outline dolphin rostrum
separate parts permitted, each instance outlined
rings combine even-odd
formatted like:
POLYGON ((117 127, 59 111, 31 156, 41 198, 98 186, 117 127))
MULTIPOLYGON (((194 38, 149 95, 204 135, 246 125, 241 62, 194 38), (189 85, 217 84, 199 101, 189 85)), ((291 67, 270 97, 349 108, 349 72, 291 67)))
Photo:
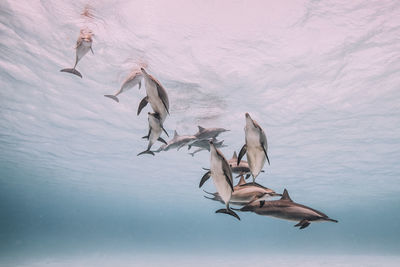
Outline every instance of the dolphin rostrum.
MULTIPOLYGON (((243 175, 242 175, 239 182, 234 188, 230 201, 231 204, 238 205, 242 205, 240 206, 246 205, 253 201, 262 199, 264 200, 270 197, 275 196, 281 196, 281 194, 277 194, 271 189, 267 188, 255 183, 246 183, 243 175)), ((212 197, 205 196, 206 198, 217 201, 223 202, 221 198, 218 193, 219 192, 214 193, 210 193, 206 191, 204 191, 208 194, 212 195, 212 197)))
POLYGON ((200 126, 198 126, 198 131, 195 135, 197 139, 202 140, 209 139, 213 139, 217 137, 220 133, 228 131, 230 131, 222 128, 204 128, 200 126))
POLYGON ((103 95, 110 98, 117 102, 119 102, 118 95, 134 87, 134 86, 139 85, 139 90, 141 87, 141 81, 143 77, 143 75, 141 71, 135 71, 129 75, 123 83, 119 91, 113 95, 103 95))
POLYGON ((167 151, 171 149, 176 148, 179 150, 182 147, 186 145, 196 139, 196 137, 192 135, 179 135, 176 130, 175 130, 173 139, 172 139, 165 144, 160 147, 157 151, 158 152, 163 151, 167 151))
POLYGON ((137 115, 139 115, 142 109, 149 103, 154 111, 159 114, 162 122, 164 122, 166 117, 169 112, 169 101, 167 93, 165 89, 158 80, 151 75, 147 73, 145 69, 141 68, 143 74, 145 79, 146 95, 141 101, 138 108, 137 115))
POLYGON ((77 70, 76 71, 76 67, 78 63, 86 54, 89 50, 91 50, 93 54, 92 43, 92 39, 93 33, 89 30, 85 29, 81 29, 80 32, 76 45, 76 59, 75 64, 73 68, 68 68, 60 70, 62 72, 66 72, 74 74, 82 78, 82 77, 81 73, 77 70))
POLYGON ((142 137, 149 140, 149 143, 147 149, 136 156, 138 156, 142 154, 150 154, 154 156, 154 152, 150 150, 152 146, 157 140, 166 144, 167 144, 165 140, 160 137, 160 136, 163 130, 166 134, 168 137, 168 134, 162 125, 161 119, 158 113, 152 113, 148 112, 149 131, 148 134, 149 135, 142 137))
POLYGON ((266 160, 270 163, 267 153, 268 148, 266 135, 263 130, 256 121, 252 120, 248 112, 245 115, 246 119, 245 134, 245 144, 240 151, 237 161, 237 165, 239 165, 242 158, 247 151, 247 159, 250 170, 253 177, 253 183, 258 175, 262 169, 266 160))
POLYGON ((325 214, 321 212, 300 204, 293 202, 290 197, 287 190, 285 188, 282 198, 279 200, 269 201, 261 200, 257 200, 245 206, 240 209, 242 211, 251 211, 256 213, 256 214, 269 216, 298 222, 294 227, 301 227, 298 229, 303 229, 309 226, 311 222, 325 221, 338 222, 338 221, 330 218, 325 214))
POLYGON ((233 185, 232 173, 227 161, 221 152, 214 146, 213 141, 210 141, 210 147, 211 151, 210 160, 210 170, 203 177, 200 186, 211 176, 220 197, 225 204, 227 208, 217 210, 216 213, 224 213, 232 216, 240 220, 239 216, 232 210, 230 209, 229 204, 232 194, 234 190, 233 185))

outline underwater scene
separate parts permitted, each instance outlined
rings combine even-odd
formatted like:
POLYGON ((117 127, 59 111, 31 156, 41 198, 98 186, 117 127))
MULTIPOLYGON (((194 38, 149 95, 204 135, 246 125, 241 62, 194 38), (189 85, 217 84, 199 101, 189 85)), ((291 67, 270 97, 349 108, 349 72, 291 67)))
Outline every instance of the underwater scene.
POLYGON ((271 0, 267 1, 222 0, 114 1, 1 0, 0 8, 0 266, 310 266, 400 266, 400 2, 394 0, 366 1, 271 0))

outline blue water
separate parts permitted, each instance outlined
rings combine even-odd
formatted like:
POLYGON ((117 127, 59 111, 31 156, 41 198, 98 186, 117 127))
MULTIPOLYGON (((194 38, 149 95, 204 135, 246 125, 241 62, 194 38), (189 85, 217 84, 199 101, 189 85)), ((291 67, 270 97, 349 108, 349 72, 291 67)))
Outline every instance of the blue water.
MULTIPOLYGON (((398 266, 400 262, 400 62, 400 3, 396 1, 152 1, 3 1, 0 7, 0 266, 178 266, 196 265, 267 266, 398 266), (147 133, 147 108, 137 117, 137 108, 146 91, 135 88, 120 95, 120 104, 102 95, 115 93, 131 70, 143 64, 166 88, 170 101, 170 114, 164 124, 171 137, 175 129, 181 134, 195 134, 198 125, 205 127, 223 127, 231 130, 219 136, 227 146, 221 150, 228 158, 244 144, 244 112, 249 112, 267 133, 270 163, 256 181, 280 193, 287 188, 293 200, 324 212, 339 223, 313 223, 303 231, 292 226, 296 223, 247 213, 240 213, 240 222, 229 216, 213 213, 223 205, 205 199, 198 184, 209 162, 209 152, 203 151, 192 157, 184 149, 137 157, 148 145, 141 137, 147 133), (95 33, 93 44, 94 56, 89 52, 77 65, 84 79, 58 71, 63 68, 72 67, 75 59, 75 43, 81 28, 89 28, 95 33), (93 18, 80 15, 86 7, 93 18)), ((209 191, 216 191, 209 181, 204 188, 209 191)))

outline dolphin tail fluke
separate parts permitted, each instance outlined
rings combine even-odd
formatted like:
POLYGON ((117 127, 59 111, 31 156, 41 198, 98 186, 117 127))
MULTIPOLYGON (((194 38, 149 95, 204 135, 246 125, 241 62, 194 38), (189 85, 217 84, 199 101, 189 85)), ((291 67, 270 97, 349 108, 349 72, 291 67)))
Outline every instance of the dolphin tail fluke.
POLYGON ((138 154, 136 155, 138 156, 144 154, 150 154, 154 156, 155 155, 153 151, 148 150, 144 150, 146 151, 141 152, 138 154))
POLYGON ((60 70, 60 72, 66 72, 74 74, 82 78, 82 77, 81 73, 74 68, 68 68, 60 70))
POLYGON ((116 96, 112 95, 104 95, 104 96, 112 99, 118 103, 119 103, 119 100, 116 96))
POLYGON ((238 219, 239 221, 240 219, 240 218, 233 210, 226 208, 224 209, 220 209, 214 212, 217 213, 222 213, 230 215, 238 219))

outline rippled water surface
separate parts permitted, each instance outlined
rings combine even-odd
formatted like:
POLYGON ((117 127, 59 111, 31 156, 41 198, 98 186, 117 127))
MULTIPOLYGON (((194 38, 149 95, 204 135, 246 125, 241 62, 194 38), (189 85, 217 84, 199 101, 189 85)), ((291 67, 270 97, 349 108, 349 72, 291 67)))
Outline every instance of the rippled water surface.
MULTIPOLYGON (((400 3, 396 1, 151 1, 42 1, 2 0, 0 7, 0 266, 131 266, 175 265, 294 266, 398 266, 400 262, 400 212, 400 3), (293 200, 324 212, 340 223, 313 223, 303 231, 292 226, 296 223, 248 213, 240 213, 240 222, 229 216, 214 213, 222 204, 205 199, 197 184, 210 164, 210 153, 204 150, 191 158, 186 148, 149 155, 135 156, 147 147, 147 141, 140 138, 147 133, 147 106, 138 117, 135 112, 146 91, 136 87, 120 95, 118 103, 102 95, 115 93, 132 70, 144 65, 166 88, 170 101, 170 114, 163 125, 172 137, 174 130, 181 134, 195 134, 198 125, 205 127, 221 127, 231 130, 218 136, 227 146, 221 149, 228 159, 244 144, 245 112, 249 112, 265 131, 268 139, 270 164, 256 181, 281 193, 285 187, 293 200), (93 31, 93 55, 90 51, 77 66, 83 78, 58 71, 74 65, 76 40, 82 27, 93 31)), ((203 189, 215 192, 213 183, 208 182, 203 189)))

